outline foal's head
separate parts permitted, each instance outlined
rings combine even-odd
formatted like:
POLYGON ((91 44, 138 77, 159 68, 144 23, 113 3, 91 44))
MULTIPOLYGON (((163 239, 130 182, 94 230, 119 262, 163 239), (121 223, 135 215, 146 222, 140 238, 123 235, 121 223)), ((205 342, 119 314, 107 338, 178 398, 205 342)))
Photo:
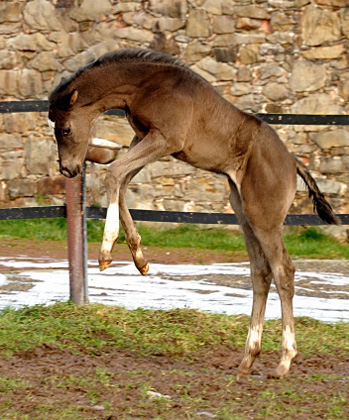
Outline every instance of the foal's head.
POLYGON ((88 115, 78 104, 79 93, 77 89, 73 89, 67 93, 60 91, 58 86, 53 92, 50 97, 49 119, 49 123, 54 132, 57 141, 58 147, 60 170, 62 174, 68 177, 73 177, 81 173, 87 150, 89 138, 91 134, 91 127, 92 123, 88 115))

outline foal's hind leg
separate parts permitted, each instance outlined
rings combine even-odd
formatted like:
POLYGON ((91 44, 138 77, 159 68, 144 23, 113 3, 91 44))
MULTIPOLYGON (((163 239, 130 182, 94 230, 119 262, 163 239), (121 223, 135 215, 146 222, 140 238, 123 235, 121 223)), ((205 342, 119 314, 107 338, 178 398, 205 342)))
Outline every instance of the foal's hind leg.
POLYGON ((257 237, 259 238, 272 270, 275 282, 281 302, 283 332, 282 347, 282 355, 278 366, 272 375, 275 377, 282 377, 288 373, 293 359, 297 353, 297 349, 295 335, 293 308, 294 284, 294 278, 295 268, 283 242, 282 231, 282 226, 271 230, 266 230, 262 228, 255 228, 257 237))
POLYGON ((230 196, 230 201, 233 208, 243 230, 246 246, 250 259, 251 277, 253 289, 253 305, 249 330, 245 348, 245 353, 242 361, 238 369, 240 373, 245 374, 249 373, 255 360, 261 352, 261 347, 263 327, 267 298, 272 279, 272 275, 270 267, 259 242, 254 233, 245 215, 243 210, 241 198, 236 186, 233 182, 229 181, 231 193, 230 196))

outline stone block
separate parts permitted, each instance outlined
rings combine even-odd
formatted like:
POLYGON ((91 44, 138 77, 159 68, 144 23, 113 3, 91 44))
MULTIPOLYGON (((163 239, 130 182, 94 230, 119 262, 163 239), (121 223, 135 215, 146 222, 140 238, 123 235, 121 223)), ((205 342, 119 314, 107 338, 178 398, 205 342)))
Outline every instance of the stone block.
POLYGON ((59 70, 59 65, 53 55, 53 52, 41 52, 30 63, 33 68, 41 72, 48 71, 55 71, 59 70))
POLYGON ((203 37, 208 37, 210 33, 209 28, 209 22, 207 14, 204 10, 190 10, 187 25, 187 35, 194 38, 203 37))
POLYGON ((15 199, 19 197, 31 197, 35 195, 36 195, 36 184, 34 180, 30 179, 13 179, 8 182, 8 189, 9 195, 11 199, 15 199))
POLYGON ((296 92, 309 91, 314 91, 324 87, 327 78, 326 67, 322 65, 316 64, 306 60, 296 62, 291 74, 289 85, 291 90, 296 92))
POLYGON ((272 83, 266 85, 263 90, 263 94, 268 98, 274 101, 277 101, 285 99, 288 95, 288 91, 284 84, 281 84, 272 82, 272 83))
POLYGON ((235 1, 233 0, 224 0, 221 5, 222 9, 222 13, 225 15, 234 15, 234 11, 235 1))
POLYGON ((10 2, 7 1, 0 3, 0 23, 9 23, 20 22, 22 18, 22 9, 23 5, 19 2, 10 2))
POLYGON ((18 84, 18 90, 21 95, 25 97, 31 97, 37 99, 43 92, 43 84, 40 72, 35 70, 27 69, 22 69, 18 84))
POLYGON ((235 16, 240 17, 246 17, 256 19, 263 19, 261 20, 269 19, 270 17, 269 13, 267 12, 265 8, 259 6, 253 5, 248 5, 244 6, 235 6, 233 10, 235 16))
POLYGON ((257 32, 255 33, 249 33, 245 34, 241 33, 235 33, 233 36, 233 44, 237 45, 246 44, 259 44, 264 42, 266 37, 264 32, 257 32))
POLYGON ((333 131, 322 132, 315 134, 313 140, 321 149, 326 150, 332 148, 349 146, 349 131, 346 129, 331 130, 333 131))
POLYGON ((20 146, 16 145, 18 143, 11 140, 7 141, 5 136, 10 136, 11 133, 17 133, 21 133, 25 134, 29 131, 33 131, 36 127, 37 117, 37 113, 11 113, 7 114, 4 114, 4 126, 7 133, 10 133, 5 135, 3 133, 1 136, 1 143, 5 142, 6 145, 12 143, 11 146, 13 148, 23 147, 23 141, 19 137, 15 137, 20 139, 20 146))
POLYGON ((237 81, 240 82, 250 82, 252 79, 252 75, 249 66, 239 66, 237 77, 237 81))
POLYGON ((229 47, 231 48, 215 48, 214 50, 214 54, 216 61, 221 62, 232 63, 236 61, 237 55, 236 49, 233 47, 229 47))
POLYGON ((8 35, 10 36, 21 31, 22 29, 21 23, 5 23, 0 25, 0 35, 8 35))
POLYGON ((346 102, 349 102, 349 79, 343 79, 345 80, 341 80, 339 86, 339 92, 342 97, 343 97, 346 102))
POLYGON ((339 44, 337 45, 322 47, 316 47, 304 52, 304 56, 308 59, 315 60, 331 60, 339 58, 345 53, 345 45, 343 44, 339 44))
POLYGON ((150 31, 142 29, 139 29, 131 27, 124 27, 126 28, 122 28, 116 29, 115 33, 116 37, 133 41, 140 42, 140 43, 149 42, 153 39, 153 35, 150 31))
MULTIPOLYGON (((23 141, 21 137, 16 135, 11 134, 1 133, 0 148, 0 152, 16 150, 17 149, 22 149, 23 147, 23 141)), ((5 114, 5 117, 16 115, 17 114, 5 114)))
POLYGON ((297 101, 293 104, 291 108, 291 112, 297 114, 321 114, 319 115, 341 114, 343 110, 341 106, 335 103, 331 96, 325 93, 315 93, 297 101))
POLYGON ((344 35, 348 38, 349 38, 349 8, 347 7, 348 8, 343 8, 340 12, 341 28, 344 35))
POLYGON ((0 94, 3 95, 7 95, 14 96, 17 94, 18 88, 19 71, 17 70, 0 70, 0 94))
POLYGON ((180 19, 176 18, 161 17, 158 22, 158 25, 161 32, 169 31, 170 32, 174 32, 184 27, 186 23, 185 20, 180 19))
POLYGON ((210 54, 211 49, 211 45, 202 43, 196 39, 188 44, 187 48, 185 52, 185 60, 188 62, 195 62, 200 60, 210 54))
POLYGON ((57 157, 54 142, 45 140, 37 139, 34 135, 30 135, 25 145, 26 167, 29 174, 38 175, 52 175, 55 173, 55 169, 57 165, 56 161, 57 157))
POLYGON ((149 5, 150 10, 158 15, 167 16, 174 18, 185 18, 187 11, 187 0, 150 0, 149 5))
POLYGON ((2 162, 0 163, 1 171, 1 178, 4 180, 10 180, 25 176, 24 159, 24 155, 23 150, 14 151, 10 151, 2 153, 2 162))
POLYGON ((237 72, 235 68, 226 63, 217 62, 217 61, 209 57, 206 57, 196 64, 199 68, 211 74, 218 80, 233 80, 237 72))
POLYGON ((153 16, 141 10, 133 15, 133 20, 130 24, 130 25, 135 23, 137 25, 145 29, 151 29, 154 27, 156 20, 153 16))
POLYGON ((279 77, 283 75, 286 71, 282 67, 275 63, 266 63, 268 64, 263 64, 259 67, 258 72, 258 74, 261 80, 263 80, 267 79, 271 77, 279 77))
POLYGON ((271 18, 271 27, 272 27, 274 31, 286 31, 293 27, 294 23, 293 22, 285 13, 281 12, 276 12, 278 13, 273 14, 271 18))
POLYGON ((214 39, 213 40, 213 47, 232 47, 230 46, 234 45, 234 34, 226 34, 224 35, 216 35, 214 39))
POLYGON ((267 36, 267 41, 277 45, 279 44, 281 47, 284 46, 293 45, 295 41, 295 34, 291 29, 290 31, 280 32, 281 31, 276 31, 267 36))
POLYGON ((209 13, 213 14, 214 15, 221 15, 222 13, 222 4, 226 1, 224 0, 206 0, 201 7, 209 13))
POLYGON ((250 44, 245 46, 241 46, 239 51, 240 59, 241 63, 244 65, 249 65, 257 63, 259 60, 259 48, 260 48, 258 44, 250 44))
POLYGON ((331 10, 321 9, 313 5, 311 5, 306 7, 301 21, 302 37, 304 44, 311 46, 316 46, 321 45, 326 42, 331 42, 339 40, 341 36, 339 15, 331 10))
POLYGON ((248 30, 248 31, 258 29, 261 27, 262 23, 262 21, 260 20, 244 17, 237 19, 236 27, 237 29, 248 30))
POLYGON ((56 9, 50 1, 42 0, 34 0, 27 3, 24 9, 24 22, 28 25, 30 29, 47 32, 52 31, 59 31, 62 27, 60 22, 56 13, 56 9))
POLYGON ((316 179, 317 184, 320 190, 323 194, 330 195, 342 195, 344 191, 345 189, 346 191, 346 186, 342 183, 327 179, 316 179))
POLYGON ((16 49, 23 51, 50 51, 55 47, 54 43, 48 41, 45 36, 41 33, 38 32, 33 34, 20 34, 10 40, 9 41, 9 45, 16 49))
POLYGON ((80 6, 73 9, 70 13, 70 17, 78 22, 87 22, 85 21, 99 22, 106 19, 106 16, 112 15, 113 9, 109 0, 97 0, 99 1, 91 0, 84 0, 80 6))
POLYGON ((18 62, 17 53, 13 51, 3 50, 5 51, 0 51, 0 69, 8 69, 6 70, 12 69, 16 66, 18 62))
POLYGON ((63 176, 57 176, 53 177, 45 177, 38 180, 37 185, 37 194, 43 195, 44 196, 48 196, 58 194, 64 194, 65 192, 65 179, 67 179, 63 176))
POLYGON ((141 9, 141 4, 136 2, 118 2, 116 5, 115 12, 118 13, 122 13, 124 14, 129 12, 133 12, 137 11, 141 9))
POLYGON ((295 7, 300 8, 304 7, 305 6, 310 3, 311 3, 311 0, 295 0, 295 7))
POLYGON ((346 156, 336 157, 327 157, 322 160, 320 164, 320 172, 324 174, 329 174, 344 173, 349 172, 349 157, 347 154, 346 156))
POLYGON ((235 29, 235 21, 233 17, 224 15, 222 16, 215 16, 213 19, 213 32, 217 34, 234 33, 235 29))

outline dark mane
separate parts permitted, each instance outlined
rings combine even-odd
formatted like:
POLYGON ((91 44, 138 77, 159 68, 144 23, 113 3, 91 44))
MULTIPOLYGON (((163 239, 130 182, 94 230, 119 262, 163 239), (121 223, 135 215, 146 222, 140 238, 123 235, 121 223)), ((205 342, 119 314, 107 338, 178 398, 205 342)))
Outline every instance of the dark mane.
POLYGON ((151 62, 168 64, 177 66, 181 66, 185 67, 185 64, 178 58, 168 54, 164 54, 159 52, 147 49, 122 49, 109 52, 103 55, 95 61, 93 62, 92 66, 97 66, 106 63, 116 61, 134 61, 132 60, 147 62, 151 62))
POLYGON ((57 87, 52 92, 50 96, 50 101, 58 94, 62 92, 80 75, 87 70, 104 65, 109 63, 118 62, 132 61, 145 62, 160 63, 187 68, 188 68, 180 59, 171 55, 158 52, 147 49, 119 49, 107 53, 95 60, 81 67, 70 76, 67 78, 63 78, 57 87))

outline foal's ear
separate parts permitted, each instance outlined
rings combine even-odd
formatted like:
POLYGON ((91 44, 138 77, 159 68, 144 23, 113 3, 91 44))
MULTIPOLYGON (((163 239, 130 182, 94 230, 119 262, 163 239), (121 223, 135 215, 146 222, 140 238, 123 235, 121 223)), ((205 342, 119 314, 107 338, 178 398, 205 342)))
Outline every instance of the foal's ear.
POLYGON ((69 105, 72 106, 76 101, 78 97, 78 90, 74 89, 72 93, 70 95, 69 105))

